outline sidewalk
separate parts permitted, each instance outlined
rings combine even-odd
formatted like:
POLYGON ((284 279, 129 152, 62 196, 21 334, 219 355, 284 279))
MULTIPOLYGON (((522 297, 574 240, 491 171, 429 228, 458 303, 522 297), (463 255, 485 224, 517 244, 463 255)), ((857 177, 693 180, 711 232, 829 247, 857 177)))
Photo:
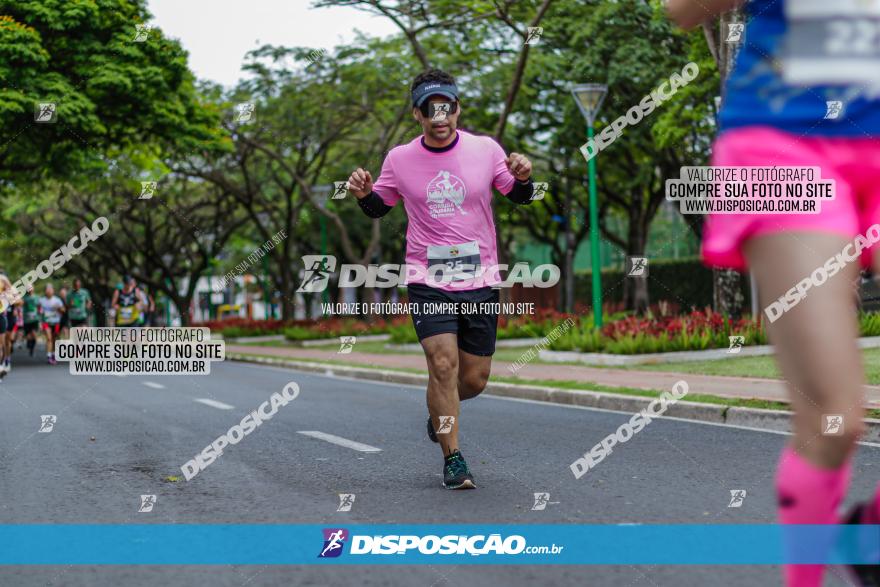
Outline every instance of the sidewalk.
MULTIPOLYGON (((522 366, 513 377, 524 380, 552 380, 575 381, 610 386, 660 390, 669 390, 676 381, 683 379, 687 381, 691 393, 734 398, 757 399, 781 402, 787 402, 787 390, 784 382, 780 380, 702 375, 565 365, 532 364, 522 366)), ((328 360, 343 361, 347 364, 389 368, 406 368, 427 371, 425 358, 421 355, 353 353, 341 355, 333 351, 303 348, 262 347, 227 344, 226 352, 254 354, 301 360, 328 360)), ((866 386, 867 399, 866 406, 873 409, 880 409, 880 386, 866 386)), ((503 361, 493 361, 491 375, 499 377, 512 377, 508 367, 512 363, 503 361)))

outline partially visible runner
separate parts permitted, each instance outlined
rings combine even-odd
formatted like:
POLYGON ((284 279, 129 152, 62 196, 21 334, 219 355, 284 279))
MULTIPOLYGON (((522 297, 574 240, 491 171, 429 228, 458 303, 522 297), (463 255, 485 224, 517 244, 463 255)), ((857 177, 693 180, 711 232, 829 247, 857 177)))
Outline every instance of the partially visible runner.
POLYGON ((490 309, 479 314, 460 310, 459 303, 498 303, 499 295, 495 286, 503 280, 498 274, 495 228, 491 204, 494 188, 519 205, 529 203, 533 195, 530 161, 523 156, 512 152, 509 157, 494 139, 457 129, 461 106, 453 76, 434 68, 417 76, 411 86, 412 114, 422 127, 422 134, 406 144, 395 147, 387 155, 375 185, 369 171, 359 168, 350 175, 349 186, 365 213, 374 219, 385 215, 402 199, 408 219, 406 265, 419 270, 417 278, 407 274, 409 301, 423 310, 434 304, 446 304, 452 308, 434 312, 416 310, 411 319, 426 356, 429 371, 427 432, 430 439, 439 443, 444 456, 443 485, 448 489, 475 488, 474 478, 458 446, 460 402, 478 396, 486 386, 495 349, 498 315, 490 309), (427 274, 429 267, 443 268, 446 281, 437 285, 427 274))
POLYGON ((143 307, 139 290, 133 277, 126 275, 123 281, 123 288, 114 290, 111 306, 115 311, 115 325, 118 327, 138 327, 140 324, 143 307))
MULTIPOLYGON (((835 199, 822 201, 820 214, 759 214, 711 215, 704 224, 702 254, 709 265, 753 271, 764 307, 824 267, 828 279, 773 322, 765 324, 790 391, 794 436, 780 457, 776 481, 779 519, 784 524, 880 524, 880 485, 873 497, 841 517, 837 511, 847 493, 856 443, 864 430, 864 372, 857 340, 859 333, 851 286, 859 276, 859 265, 880 271, 880 256, 863 235, 875 233, 880 219, 880 117, 876 73, 880 63, 880 44, 847 39, 845 31, 877 31, 878 6, 856 0, 821 2, 754 0, 746 5, 747 25, 735 66, 726 83, 720 119, 722 130, 713 147, 712 166, 821 167, 821 179, 835 179, 835 199), (836 274, 830 272, 827 261, 836 257, 841 266, 836 274), (827 433, 836 415, 841 419, 834 434, 827 433)), ((688 28, 736 6, 733 0, 670 0, 666 6, 674 19, 688 28)), ((819 587, 825 570, 822 565, 785 565, 785 581, 789 587, 819 587)), ((880 585, 880 554, 876 564, 850 567, 861 585, 880 585)))
POLYGON ((8 277, 4 274, 0 272, 0 299, 2 299, 2 306, 0 306, 0 379, 4 378, 11 368, 9 358, 9 346, 7 343, 11 341, 12 331, 14 324, 9 320, 10 312, 14 309, 14 305, 9 303, 8 296, 13 293, 12 288, 12 284, 8 277))
POLYGON ((93 304, 91 299, 90 292, 82 287, 81 279, 75 278, 73 282, 73 287, 66 297, 66 302, 71 328, 89 326, 89 319, 93 304))
POLYGON ((149 293, 145 284, 141 283, 139 288, 141 304, 144 309, 142 314, 141 325, 148 327, 153 326, 152 322, 153 320, 155 305, 153 298, 149 293))
POLYGON ((10 352, 12 355, 12 349, 16 348, 20 350, 23 346, 23 301, 19 300, 14 306, 14 324, 10 352))
POLYGON ((40 321, 39 298, 35 295, 33 286, 31 284, 22 300, 22 316, 23 330, 29 355, 33 357, 36 344, 36 338, 40 328, 40 321))
MULTIPOLYGON (((59 339, 67 339, 69 336, 69 317, 66 311, 61 314, 59 339)), ((58 292, 58 296, 66 306, 67 302, 68 290, 66 286, 62 286, 58 292)))
POLYGON ((44 332, 46 338, 47 352, 47 359, 49 364, 55 365, 57 362, 54 355, 54 344, 60 334, 61 326, 61 319, 65 309, 64 303, 59 297, 55 295, 54 288, 50 283, 45 286, 45 295, 39 298, 39 307, 43 322, 44 332))

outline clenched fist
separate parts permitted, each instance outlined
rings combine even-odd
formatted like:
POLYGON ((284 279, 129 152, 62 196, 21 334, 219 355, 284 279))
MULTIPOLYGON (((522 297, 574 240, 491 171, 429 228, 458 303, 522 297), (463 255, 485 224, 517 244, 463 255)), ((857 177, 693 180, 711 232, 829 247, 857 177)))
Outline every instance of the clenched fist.
POLYGON ((373 182, 370 172, 358 167, 351 175, 348 181, 349 191, 359 199, 366 197, 373 190, 373 182))
POLYGON ((523 155, 515 153, 511 153, 506 159, 505 161, 510 171, 516 179, 522 182, 528 180, 531 175, 532 169, 532 165, 528 158, 523 155))

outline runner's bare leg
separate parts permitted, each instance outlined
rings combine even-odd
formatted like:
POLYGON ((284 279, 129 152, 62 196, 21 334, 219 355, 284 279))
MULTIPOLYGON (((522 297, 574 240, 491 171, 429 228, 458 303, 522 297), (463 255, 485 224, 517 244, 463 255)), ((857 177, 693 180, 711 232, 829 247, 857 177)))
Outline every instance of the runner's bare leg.
POLYGON ((455 420, 449 433, 436 434, 445 457, 459 448, 458 441, 459 413, 458 377, 459 363, 458 356, 457 335, 453 333, 441 333, 421 340, 428 364, 429 378, 427 389, 427 405, 435 431, 440 429, 442 416, 454 416, 455 420))

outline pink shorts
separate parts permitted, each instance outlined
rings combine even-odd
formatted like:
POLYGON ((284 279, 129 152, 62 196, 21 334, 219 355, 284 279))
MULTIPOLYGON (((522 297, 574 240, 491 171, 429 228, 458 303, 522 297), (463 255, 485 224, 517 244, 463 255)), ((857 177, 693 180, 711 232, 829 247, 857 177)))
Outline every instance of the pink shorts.
MULTIPOLYGON (((703 232, 702 255, 706 265, 732 268, 742 271, 747 270, 747 263, 742 253, 743 244, 754 236, 784 232, 816 232, 837 234, 852 239, 880 220, 880 138, 851 138, 800 136, 768 127, 747 127, 726 132, 717 139, 713 147, 712 166, 742 166, 821 167, 822 179, 836 179, 835 200, 821 200, 821 212, 810 214, 711 214, 706 220, 703 232)), ((862 252, 861 262, 864 267, 870 266, 872 248, 862 252)))

